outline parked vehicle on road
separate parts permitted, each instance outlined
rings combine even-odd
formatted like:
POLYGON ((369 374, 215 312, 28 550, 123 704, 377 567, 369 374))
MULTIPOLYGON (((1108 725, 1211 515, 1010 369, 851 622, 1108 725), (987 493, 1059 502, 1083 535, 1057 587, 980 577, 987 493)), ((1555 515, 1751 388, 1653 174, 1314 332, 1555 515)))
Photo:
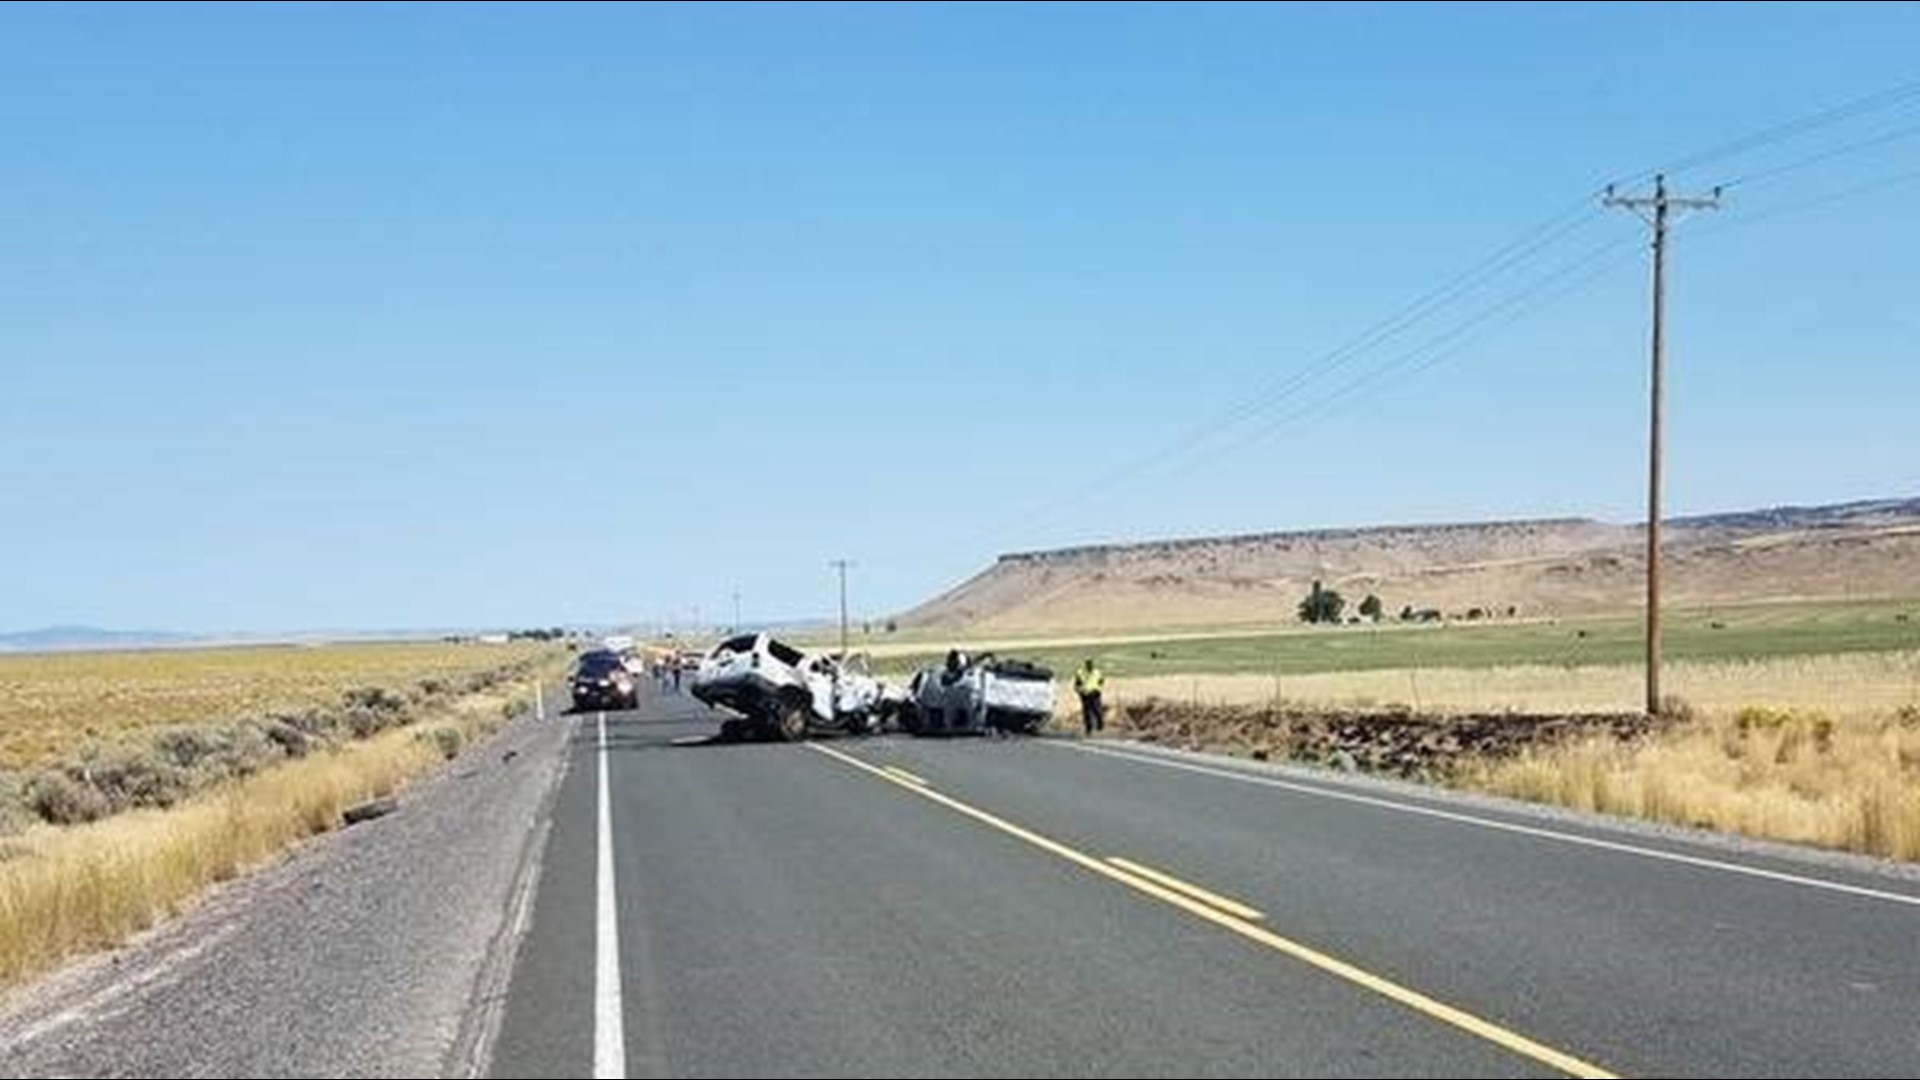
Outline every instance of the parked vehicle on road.
POLYGON ((637 706, 638 686, 623 657, 608 650, 594 650, 580 655, 570 682, 572 700, 575 709, 629 709, 637 706))
POLYGON ((712 707, 723 707, 739 715, 722 723, 722 735, 731 738, 770 738, 794 742, 817 730, 864 734, 878 731, 903 696, 887 692, 856 657, 844 662, 830 653, 808 653, 763 633, 741 635, 719 643, 701 662, 690 689, 694 697, 712 707))
POLYGON ((1052 670, 1027 661, 997 658, 991 653, 972 658, 957 650, 950 652, 943 665, 922 669, 910 684, 912 703, 900 713, 900 727, 914 735, 1035 733, 1051 719, 1056 694, 1052 670))

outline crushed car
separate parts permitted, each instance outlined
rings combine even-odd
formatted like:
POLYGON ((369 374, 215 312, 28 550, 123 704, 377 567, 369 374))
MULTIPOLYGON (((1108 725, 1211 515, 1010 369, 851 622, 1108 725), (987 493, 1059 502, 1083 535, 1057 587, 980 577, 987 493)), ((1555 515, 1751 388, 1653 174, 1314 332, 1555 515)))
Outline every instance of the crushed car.
POLYGON ((690 686, 692 696, 711 707, 722 707, 738 715, 723 721, 720 735, 726 739, 775 739, 794 742, 820 730, 864 735, 879 731, 906 697, 866 672, 862 657, 841 659, 827 653, 808 653, 764 633, 742 635, 720 642, 701 661, 690 686))
POLYGON ((998 658, 989 653, 974 658, 954 649, 942 665, 922 669, 910 683, 911 701, 899 714, 899 725, 908 733, 921 736, 973 734, 1035 734, 1051 720, 1056 696, 1053 672, 1044 666, 1023 660, 998 658))

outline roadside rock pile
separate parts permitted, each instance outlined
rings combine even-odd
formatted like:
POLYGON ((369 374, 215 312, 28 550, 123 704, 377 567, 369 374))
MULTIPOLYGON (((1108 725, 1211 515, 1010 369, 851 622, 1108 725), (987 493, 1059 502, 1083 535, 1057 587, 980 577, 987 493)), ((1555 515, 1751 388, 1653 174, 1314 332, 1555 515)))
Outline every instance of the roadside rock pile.
POLYGON ((1333 710, 1280 705, 1265 707, 1193 705, 1154 698, 1122 705, 1113 728, 1140 741, 1180 748, 1228 752, 1261 760, 1286 759, 1418 779, 1444 779, 1471 762, 1515 757, 1527 749, 1556 745, 1599 733, 1625 741, 1647 735, 1662 723, 1637 713, 1603 714, 1544 714, 1508 713, 1417 714, 1405 709, 1333 710))

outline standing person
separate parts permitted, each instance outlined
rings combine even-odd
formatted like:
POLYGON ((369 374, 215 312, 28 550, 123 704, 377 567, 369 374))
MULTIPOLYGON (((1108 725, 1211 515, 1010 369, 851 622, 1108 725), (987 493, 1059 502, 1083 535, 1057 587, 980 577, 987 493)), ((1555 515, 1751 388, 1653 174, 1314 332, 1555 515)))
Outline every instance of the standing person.
POLYGON ((1080 700, 1085 734, 1091 736, 1104 729, 1104 714, 1102 696, 1104 677, 1092 658, 1087 658, 1074 675, 1074 688, 1080 700))

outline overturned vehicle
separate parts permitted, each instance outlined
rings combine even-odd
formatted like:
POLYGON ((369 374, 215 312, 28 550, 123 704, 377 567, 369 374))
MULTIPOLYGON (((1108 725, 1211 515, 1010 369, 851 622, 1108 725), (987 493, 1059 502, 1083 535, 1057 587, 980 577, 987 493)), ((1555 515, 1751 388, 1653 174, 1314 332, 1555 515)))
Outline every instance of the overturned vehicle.
POLYGON ((1037 733, 1051 718, 1056 696, 1052 670, 1027 661, 997 658, 990 653, 973 658, 954 650, 943 665, 921 670, 910 685, 911 700, 899 711, 899 726, 913 735, 1037 733))
POLYGON ((865 735, 879 730, 905 699, 903 694, 890 690, 866 671, 860 657, 843 660, 826 653, 806 653, 764 633, 743 635, 721 642, 701 660, 690 689, 694 697, 711 707, 723 707, 739 715, 722 722, 721 737, 729 739, 775 739, 794 742, 820 730, 865 735))

